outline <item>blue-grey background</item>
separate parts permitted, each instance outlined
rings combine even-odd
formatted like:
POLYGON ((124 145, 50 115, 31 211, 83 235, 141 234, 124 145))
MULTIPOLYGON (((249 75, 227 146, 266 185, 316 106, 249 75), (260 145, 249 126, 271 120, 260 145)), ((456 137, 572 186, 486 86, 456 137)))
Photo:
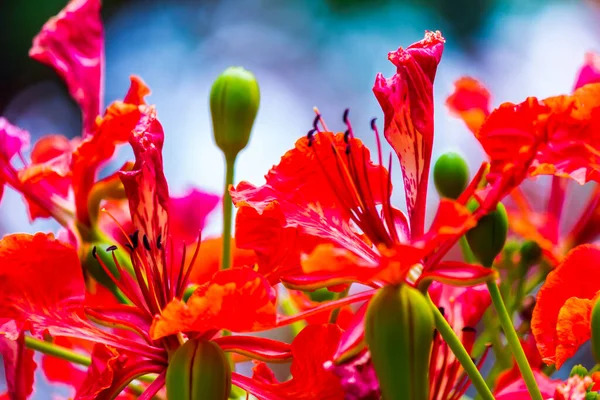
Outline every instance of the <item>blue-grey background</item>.
MULTIPOLYGON (((342 129, 341 114, 347 106, 356 132, 369 144, 375 143, 367 124, 372 117, 383 117, 371 90, 377 71, 389 77, 395 70, 387 60, 387 52, 421 39, 425 30, 441 30, 447 41, 435 84, 436 128, 434 157, 447 150, 457 150, 466 155, 473 170, 483 160, 482 150, 460 122, 449 115, 444 105, 454 80, 463 75, 473 75, 489 86, 494 106, 504 101, 520 101, 529 96, 547 96, 569 92, 587 50, 600 50, 600 9, 595 1, 493 0, 373 0, 299 0, 106 1, 103 13, 106 31, 106 103, 122 98, 127 89, 131 73, 141 76, 153 91, 150 102, 156 105, 166 132, 165 169, 172 193, 182 193, 190 184, 220 193, 224 175, 220 151, 213 145, 208 108, 208 92, 215 77, 229 65, 240 65, 254 72, 260 82, 262 99, 250 145, 239 157, 236 178, 260 183, 265 172, 311 127, 314 106, 318 106, 331 129, 342 129)), ((29 131, 34 139, 51 132, 74 136, 80 133, 80 114, 61 82, 50 69, 26 58, 31 41, 44 22, 64 6, 65 0, 4 0, 0 5, 0 90, 0 114, 29 131)), ((48 220, 30 224, 20 196, 8 189, 0 205, 0 234, 18 231, 56 230, 57 226, 48 220)), ((395 164, 395 204, 404 207, 401 179, 395 164)), ((215 215, 207 231, 213 234, 219 233, 219 215, 215 215)), ((41 385, 34 398, 47 400, 51 396, 41 385)), ((130 154, 122 150, 112 166, 118 167, 130 154)), ((433 190, 428 201, 434 207, 438 199, 433 190)))

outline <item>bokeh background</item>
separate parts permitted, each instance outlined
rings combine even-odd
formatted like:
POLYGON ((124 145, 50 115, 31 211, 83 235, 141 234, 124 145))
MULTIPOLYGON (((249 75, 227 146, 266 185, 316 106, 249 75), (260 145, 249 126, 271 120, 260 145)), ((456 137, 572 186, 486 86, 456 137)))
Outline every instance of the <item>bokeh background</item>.
MULTIPOLYGON (((179 194, 192 185, 220 193, 225 175, 221 155, 213 143, 208 107, 208 92, 215 77, 229 65, 240 65, 254 72, 261 86, 262 101, 249 147, 239 156, 236 179, 260 183, 265 172, 311 127, 314 106, 318 106, 331 129, 343 129, 341 118, 344 108, 349 107, 354 129, 368 144, 375 143, 368 124, 371 117, 383 117, 371 90, 377 71, 389 77, 395 70, 387 60, 387 52, 421 39, 425 30, 441 30, 447 41, 435 84, 436 129, 434 156, 451 149, 463 153, 474 170, 483 158, 482 150, 460 122, 449 115, 444 104, 455 80, 462 75, 476 76, 490 88, 494 106, 504 101, 520 101, 529 96, 547 96, 570 92, 586 51, 600 49, 600 5, 592 1, 506 0, 219 0, 190 1, 172 0, 105 0, 103 10, 106 33, 106 103, 122 98, 127 89, 131 73, 141 76, 153 91, 150 102, 155 104, 166 132, 165 169, 172 193, 179 194)), ((80 133, 80 113, 54 71, 27 58, 32 39, 46 20, 65 6, 66 0, 3 0, 0 4, 0 114, 31 133, 33 140, 49 132, 75 136, 80 133)), ((0 234, 18 231, 54 230, 58 227, 48 220, 30 224, 20 196, 8 189, 0 205, 0 234)), ((395 204, 404 205, 400 174, 395 173, 395 204)), ((221 228, 216 214, 207 233, 217 234, 221 228)), ((121 150, 112 167, 119 167, 130 154, 121 150)), ((432 208, 438 202, 433 190, 429 198, 432 208)), ((49 393, 37 391, 36 398, 47 399, 49 393)))

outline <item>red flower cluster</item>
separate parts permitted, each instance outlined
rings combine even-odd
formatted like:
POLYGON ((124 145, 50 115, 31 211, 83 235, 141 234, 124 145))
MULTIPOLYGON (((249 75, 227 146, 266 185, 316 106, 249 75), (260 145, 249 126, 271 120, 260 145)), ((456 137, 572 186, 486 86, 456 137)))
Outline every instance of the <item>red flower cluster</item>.
POLYGON ((561 368, 590 337, 596 357, 600 356, 600 311, 596 311, 600 282, 594 269, 600 257, 600 248, 589 244, 598 234, 600 190, 596 190, 566 236, 560 226, 568 180, 581 184, 600 181, 600 72, 597 55, 588 54, 572 94, 490 107, 490 92, 474 78, 461 78, 447 101, 450 111, 463 119, 489 157, 472 177, 460 182, 460 166, 435 166, 434 175, 441 198, 430 227, 425 222, 434 132, 433 85, 446 41, 439 32, 426 32, 424 39, 387 55, 397 70, 389 79, 378 73, 373 91, 384 113, 383 135, 400 161, 407 213, 391 204, 393 155, 385 160, 376 120, 370 124, 378 145, 374 157, 355 132, 346 109, 343 115, 344 132, 330 132, 318 111, 309 132, 268 171, 262 186, 242 181, 225 193, 237 208, 232 269, 219 269, 223 238, 202 239, 200 234, 207 214, 215 208, 220 197, 192 189, 183 197, 171 197, 163 170, 163 130, 154 107, 145 102, 150 90, 140 78, 132 77, 129 92, 102 112, 104 44, 99 0, 73 0, 35 37, 30 56, 56 69, 84 115, 81 137, 71 140, 59 135, 44 136, 33 145, 28 162, 23 154, 29 144, 28 133, 0 118, 0 195, 5 184, 23 195, 32 219, 52 217, 62 225, 61 233, 11 234, 0 240, 0 349, 4 362, 8 399, 27 399, 34 391, 37 364, 51 382, 70 384, 77 399, 158 398, 181 399, 173 387, 173 370, 189 372, 189 387, 212 384, 209 371, 224 370, 227 384, 262 399, 380 399, 454 400, 462 398, 472 383, 483 399, 553 398, 558 399, 594 398, 597 375, 577 366, 568 380, 554 380, 545 364, 561 368), (522 183, 539 175, 553 175, 547 207, 535 212, 522 183), (102 180, 97 174, 121 144, 130 146, 136 159, 102 180), (290 325, 296 335, 290 343, 246 334, 290 325), (224 365, 199 350, 188 358, 186 343, 209 343, 217 354, 228 354, 224 365), (290 363, 291 378, 280 383, 268 363, 290 363), (254 361, 252 377, 235 372, 236 362, 254 361), (391 370, 410 375, 409 385, 390 383, 391 370), (485 380, 479 370, 489 354, 496 361, 485 380), (460 186, 459 196, 449 196, 437 183, 460 186), (450 259, 448 253, 458 242, 464 259, 450 259), (372 317, 385 310, 390 321, 372 317), (506 221, 501 200, 509 207, 506 221), (44 354, 36 363, 36 351, 44 354))

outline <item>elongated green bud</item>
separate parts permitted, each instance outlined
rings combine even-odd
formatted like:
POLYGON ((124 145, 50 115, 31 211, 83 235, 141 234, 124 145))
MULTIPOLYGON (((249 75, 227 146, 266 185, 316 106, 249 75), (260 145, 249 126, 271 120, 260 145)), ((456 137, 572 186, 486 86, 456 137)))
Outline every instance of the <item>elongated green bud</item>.
POLYGON ((453 199, 457 199, 460 195, 467 187, 469 178, 469 171, 468 166, 464 159, 458 154, 454 152, 447 152, 439 157, 435 164, 433 173, 435 186, 438 192, 441 196, 453 199))
MULTIPOLYGON (((469 245, 473 253, 483 266, 492 266, 494 259, 502 250, 505 244, 508 232, 508 219, 506 211, 502 204, 498 203, 497 208, 479 220, 477 225, 466 233, 466 237, 469 245)), ((471 207, 473 203, 469 203, 468 207, 471 207)))
POLYGON ((521 261, 524 265, 529 266, 535 265, 535 264, 539 263, 542 257, 542 250, 538 243, 532 240, 528 240, 523 243, 520 249, 521 261))
POLYGON ((260 92, 258 83, 252 73, 240 67, 229 67, 217 78, 212 87, 210 95, 210 106, 213 125, 213 132, 216 144, 225 153, 226 157, 234 157, 247 145, 260 102, 260 92))
POLYGON ((596 361, 600 363, 600 301, 597 300, 594 305, 592 309, 591 316, 591 337, 592 351, 596 361))
POLYGON ((366 317, 365 335, 384 400, 429 400, 429 380, 428 376, 430 356, 434 330, 434 317, 427 300, 423 294, 416 289, 405 284, 398 286, 386 286, 377 293, 369 304, 366 317))
POLYGON ((181 346, 170 358, 166 376, 167 400, 199 400, 204 399, 227 400, 231 391, 231 370, 225 354, 219 346, 213 342, 199 339, 191 339, 181 346))

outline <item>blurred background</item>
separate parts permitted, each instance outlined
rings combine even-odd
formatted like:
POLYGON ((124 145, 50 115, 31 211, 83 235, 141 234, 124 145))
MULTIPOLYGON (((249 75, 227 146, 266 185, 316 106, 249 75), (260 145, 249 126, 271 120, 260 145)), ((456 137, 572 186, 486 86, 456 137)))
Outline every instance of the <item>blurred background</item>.
MULTIPOLYGON (((344 129, 340 117, 347 106, 356 133, 370 145, 375 143, 368 124, 371 117, 378 117, 382 128, 383 115, 371 91, 376 72, 391 76, 395 71, 386 53, 421 39, 425 30, 441 30, 447 41, 435 84, 436 128, 434 157, 450 149, 466 155, 473 171, 483 159, 483 154, 462 123, 449 115, 444 104, 455 80, 465 74, 481 79, 490 89, 494 106, 505 101, 519 102, 528 96, 547 96, 570 92, 586 51, 600 51, 600 4, 590 1, 508 0, 217 0, 192 1, 172 0, 105 0, 103 10, 106 34, 106 104, 124 96, 132 73, 141 76, 153 91, 149 101, 155 105, 166 132, 165 151, 165 171, 173 194, 181 194, 190 185, 221 193, 224 176, 221 155, 213 143, 208 106, 208 92, 216 76, 229 65, 240 65, 252 71, 260 82, 262 101, 249 147, 239 157, 235 181, 246 180, 259 184, 267 171, 311 126, 314 106, 318 106, 331 129, 344 129)), ((66 0, 3 0, 0 4, 0 29, 2 61, 0 65, 0 114, 31 133, 32 140, 52 132, 73 136, 80 135, 80 113, 60 80, 50 68, 30 60, 27 54, 33 38, 47 19, 62 10, 66 0)), ((0 234, 18 231, 54 230, 58 227, 47 220, 30 224, 20 196, 8 189, 0 206, 0 234)), ((404 207, 401 176, 395 173, 395 204, 404 207)), ((112 165, 114 170, 130 155, 122 150, 112 165)), ((216 214, 208 233, 219 233, 219 218, 216 214)), ((433 189, 429 198, 432 208, 438 201, 433 189)))

